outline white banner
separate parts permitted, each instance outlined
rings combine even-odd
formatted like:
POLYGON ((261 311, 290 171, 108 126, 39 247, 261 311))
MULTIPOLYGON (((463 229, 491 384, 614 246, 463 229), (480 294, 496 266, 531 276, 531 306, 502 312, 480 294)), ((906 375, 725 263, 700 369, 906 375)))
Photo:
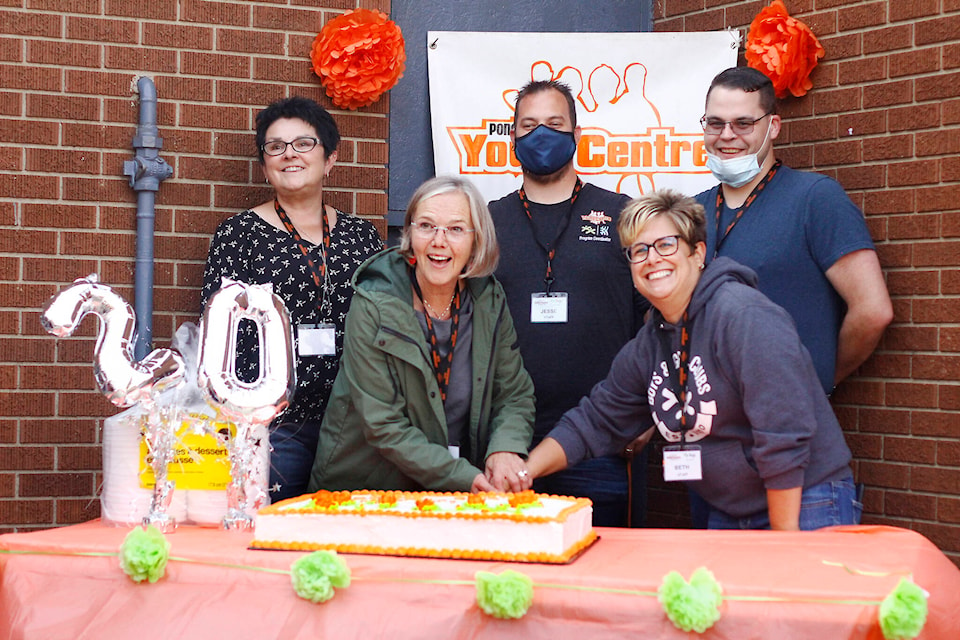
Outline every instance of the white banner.
POLYGON ((582 132, 575 160, 578 173, 588 182, 633 196, 668 187, 693 195, 716 183, 704 166, 703 133, 698 119, 703 115, 705 93, 714 75, 737 63, 738 32, 668 33, 491 33, 432 31, 427 37, 430 104, 436 173, 468 175, 490 201, 520 187, 520 168, 512 152, 509 135, 516 93, 527 81, 557 79, 568 84, 577 100, 577 116, 582 132))

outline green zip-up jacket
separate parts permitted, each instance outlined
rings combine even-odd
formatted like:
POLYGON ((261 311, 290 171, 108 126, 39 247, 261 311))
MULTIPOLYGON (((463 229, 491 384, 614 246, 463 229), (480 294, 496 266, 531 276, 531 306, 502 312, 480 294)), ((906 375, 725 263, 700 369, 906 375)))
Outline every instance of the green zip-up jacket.
POLYGON ((388 249, 364 262, 353 277, 355 293, 347 318, 341 365, 322 424, 317 453, 312 472, 310 490, 352 490, 357 489, 469 491, 475 476, 483 471, 487 455, 498 452, 510 452, 525 456, 531 441, 535 408, 532 382, 522 363, 516 335, 502 286, 492 277, 468 279, 466 289, 473 298, 472 365, 473 377, 469 429, 471 458, 453 458, 448 449, 448 432, 439 388, 429 359, 430 349, 415 315, 407 263, 396 249, 388 249))

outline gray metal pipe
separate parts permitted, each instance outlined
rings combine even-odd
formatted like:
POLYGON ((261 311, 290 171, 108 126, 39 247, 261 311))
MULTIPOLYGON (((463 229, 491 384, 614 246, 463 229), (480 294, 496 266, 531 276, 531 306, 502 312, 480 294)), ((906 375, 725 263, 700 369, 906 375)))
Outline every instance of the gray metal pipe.
POLYGON ((135 358, 139 361, 147 355, 152 345, 153 288, 154 280, 154 255, 155 195, 161 181, 171 177, 173 169, 158 155, 163 143, 157 125, 157 95, 155 85, 150 77, 140 77, 137 84, 140 97, 140 108, 139 123, 133 141, 135 152, 134 160, 124 162, 123 173, 130 177, 130 185, 137 193, 137 237, 135 270, 134 307, 137 318, 137 335, 134 347, 135 358))

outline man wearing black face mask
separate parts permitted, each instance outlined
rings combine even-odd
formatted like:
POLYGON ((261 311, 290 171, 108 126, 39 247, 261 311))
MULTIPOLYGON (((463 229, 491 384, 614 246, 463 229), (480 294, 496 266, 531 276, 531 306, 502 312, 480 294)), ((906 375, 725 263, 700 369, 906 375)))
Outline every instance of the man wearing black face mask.
MULTIPOLYGON (((489 204, 502 253, 496 276, 502 282, 517 331, 523 361, 535 384, 536 414, 534 445, 599 381, 604 379, 617 352, 640 328, 647 303, 633 288, 629 266, 622 255, 615 228, 620 211, 629 198, 580 181, 573 163, 580 135, 573 98, 567 85, 554 81, 534 81, 522 88, 517 97, 512 137, 517 158, 523 170, 523 185, 519 190, 489 204)), ((635 527, 645 516, 645 457, 632 463, 633 501, 628 488, 631 484, 629 458, 616 456, 591 459, 566 471, 538 480, 533 488, 541 492, 590 498, 594 503, 594 524, 601 526, 625 526, 629 519, 635 527)))

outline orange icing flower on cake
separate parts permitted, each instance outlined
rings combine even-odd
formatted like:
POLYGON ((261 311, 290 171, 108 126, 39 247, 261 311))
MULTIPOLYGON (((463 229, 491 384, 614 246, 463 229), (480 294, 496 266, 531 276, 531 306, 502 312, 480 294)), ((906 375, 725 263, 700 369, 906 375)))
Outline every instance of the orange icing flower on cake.
POLYGON ((467 496, 466 504, 470 505, 474 505, 481 506, 485 505, 485 499, 483 495, 479 494, 471 494, 467 496))
POLYGON ((509 499, 509 504, 515 508, 533 504, 538 501, 536 495, 532 490, 528 490, 518 493, 510 494, 509 499))
POLYGON ((745 55, 748 64, 771 78, 778 98, 783 98, 789 93, 798 97, 803 96, 813 85, 809 78, 811 72, 825 54, 825 50, 807 25, 789 15, 782 0, 773 0, 770 5, 759 12, 751 24, 748 34, 745 55))
POLYGON ((398 500, 398 496, 397 492, 385 492, 379 496, 379 502, 380 506, 386 507, 395 506, 398 500))
POLYGON ((405 55, 404 42, 400 28, 382 12, 366 9, 355 9, 335 18, 325 25, 315 39, 310 52, 313 69, 320 79, 334 105, 341 108, 356 109, 373 103, 385 92, 394 86, 402 76, 405 68, 405 55))
POLYGON ((312 499, 318 508, 334 508, 345 502, 351 501, 351 493, 347 491, 332 492, 325 490, 321 490, 312 495, 312 499))
POLYGON ((416 507, 420 510, 436 509, 436 504, 432 499, 428 498, 420 498, 416 500, 416 507))

